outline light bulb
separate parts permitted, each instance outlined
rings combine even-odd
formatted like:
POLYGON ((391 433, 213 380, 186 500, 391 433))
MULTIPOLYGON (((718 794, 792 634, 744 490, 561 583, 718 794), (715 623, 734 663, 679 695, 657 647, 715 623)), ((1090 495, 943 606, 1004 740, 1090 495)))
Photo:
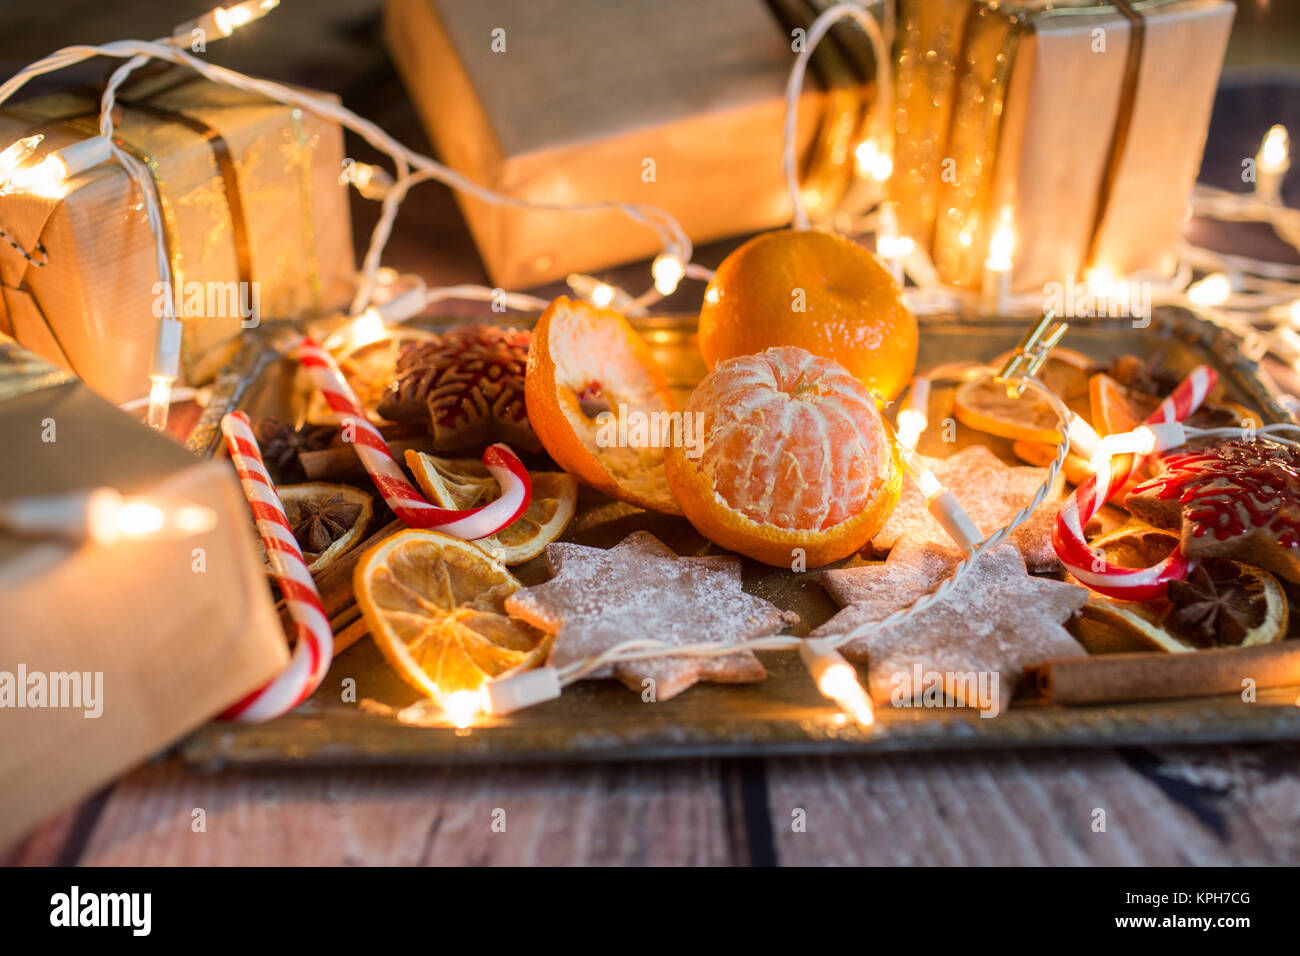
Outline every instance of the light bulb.
POLYGON ((1257 156, 1257 171, 1265 173, 1277 173, 1285 170, 1290 166, 1289 155, 1289 133, 1283 125, 1274 125, 1267 132, 1262 143, 1260 151, 1257 156))
POLYGON ((383 316, 378 308, 371 306, 360 316, 352 322, 347 344, 353 347, 359 347, 377 342, 384 338, 386 329, 383 316))
POLYGON ((988 254, 985 265, 990 270, 1001 272, 1009 272, 1013 266, 1012 257, 1014 252, 1016 239, 1009 206, 1003 206, 989 243, 988 254))
POLYGON ((652 274, 656 289, 661 296, 669 296, 675 292, 680 281, 685 276, 685 267, 679 258, 673 255, 661 254, 652 263, 652 274))
POLYGON ((0 152, 0 186, 3 186, 31 155, 44 139, 44 134, 38 134, 19 139, 4 150, 0 152))
POLYGON ((247 1, 227 8, 217 8, 211 12, 221 37, 225 37, 242 27, 265 16, 279 5, 279 0, 245 0, 247 1))
POLYGON ((147 416, 146 420, 149 427, 157 431, 165 430, 169 414, 172 389, 174 380, 171 376, 163 375, 152 375, 147 416))
POLYGON ((1187 291, 1188 298, 1194 303, 1201 306, 1216 306, 1227 302, 1232 293, 1232 283, 1224 273, 1213 273, 1191 285, 1187 291))
POLYGON ((614 296, 614 289, 608 284, 602 283, 597 285, 592 289, 591 296, 592 303, 598 307, 602 308, 606 308, 612 303, 614 296))
POLYGON ((855 668, 831 645, 823 638, 806 638, 799 646, 800 655, 820 693, 840 706, 844 713, 855 720, 862 727, 869 728, 875 721, 873 704, 858 678, 855 668))
POLYGON ((888 154, 883 152, 874 139, 868 139, 857 145, 855 152, 856 167, 859 175, 883 182, 889 178, 893 169, 893 160, 888 154))
POLYGON ((1092 295, 1096 298, 1109 298, 1115 284, 1115 274, 1109 266, 1103 264, 1092 267, 1085 274, 1085 282, 1092 295))
POLYGON ((56 536, 73 540, 88 540, 103 546, 110 546, 126 540, 183 538, 210 531, 216 524, 216 514, 212 509, 189 502, 145 495, 126 497, 112 488, 98 488, 87 491, 26 498, 0 503, 0 526, 28 535, 56 536))
POLYGON ((462 690, 438 697, 438 701, 450 721, 459 729, 464 729, 470 726, 482 709, 482 697, 478 691, 462 690))
POLYGON ((909 448, 915 448, 920 436, 925 430, 928 423, 926 414, 916 409, 907 408, 899 411, 897 418, 897 437, 899 442, 909 448))

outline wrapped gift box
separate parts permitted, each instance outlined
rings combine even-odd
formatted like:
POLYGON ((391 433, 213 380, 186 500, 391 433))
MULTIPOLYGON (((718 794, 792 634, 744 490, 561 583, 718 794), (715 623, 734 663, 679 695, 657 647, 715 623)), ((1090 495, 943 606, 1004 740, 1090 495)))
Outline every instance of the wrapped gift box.
MULTIPOLYGON (((216 368, 244 325, 255 287, 262 318, 308 318, 344 308, 352 294, 353 253, 346 189, 339 180, 344 148, 340 128, 309 113, 201 79, 175 67, 131 81, 119 97, 117 140, 147 164, 161 198, 166 236, 184 322, 183 365, 190 382, 202 380, 216 368)), ((158 286, 155 246, 132 182, 118 163, 106 163, 88 170, 54 191, 18 190, 0 200, 0 329, 40 355, 79 374, 91 387, 117 402, 145 394, 156 334, 158 286)), ((38 157, 96 134, 100 90, 79 88, 0 107, 0 145, 38 132, 46 135, 38 157)))
POLYGON ((1090 0, 996 3, 989 0, 901 0, 898 37, 896 163, 891 187, 904 231, 930 250, 942 281, 978 288, 992 233, 1000 217, 1008 214, 1016 235, 1012 288, 1027 292, 1098 266, 1117 274, 1146 270, 1168 273, 1202 156, 1214 94, 1235 9, 1228 0, 1144 0, 1108 5, 1090 0))
MULTIPOLYGON (((788 223, 790 214, 781 167, 784 90, 793 58, 791 30, 808 26, 824 4, 794 0, 664 0, 651 4, 609 3, 602 0, 387 0, 387 42, 440 159, 477 182, 511 196, 539 202, 617 201, 650 203, 673 213, 695 242, 760 230, 788 223)), ((501 286, 525 287, 655 254, 660 249, 654 232, 617 212, 575 213, 521 210, 457 195, 490 277, 501 286)), ((825 215, 848 190, 847 176, 874 97, 870 44, 859 28, 845 24, 816 50, 799 110, 798 147, 818 164, 803 179, 822 199, 810 212, 825 215)))
POLYGON ((218 521, 210 531, 180 539, 80 545, 0 533, 0 754, 0 848, 31 826, 187 733, 272 677, 288 663, 287 644, 257 556, 248 512, 232 468, 226 463, 200 462, 183 448, 132 419, 62 372, 0 336, 0 430, 8 441, 0 463, 0 498, 9 499, 109 486, 123 493, 175 497, 213 510, 218 521))

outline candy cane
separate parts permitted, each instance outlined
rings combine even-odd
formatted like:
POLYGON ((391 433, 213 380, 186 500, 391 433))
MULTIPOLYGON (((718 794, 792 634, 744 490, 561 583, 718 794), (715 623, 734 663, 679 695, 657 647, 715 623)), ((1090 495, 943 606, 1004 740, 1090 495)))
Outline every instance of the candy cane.
MULTIPOLYGON (((1128 568, 1111 563, 1091 550, 1084 532, 1086 525, 1115 494, 1125 486, 1144 460, 1144 455, 1121 454, 1110 457, 1106 468, 1097 470, 1062 506, 1053 531, 1053 544, 1059 558, 1077 579, 1099 593, 1126 600, 1145 601, 1163 596, 1169 581, 1186 579, 1192 564, 1178 545, 1162 562, 1147 568, 1128 568)), ((1160 405, 1144 423, 1152 425, 1183 421, 1201 404, 1217 380, 1217 374, 1207 366, 1198 366, 1160 405)))
POLYGON ((333 635, 329 620, 279 497, 266 469, 250 421, 244 413, 236 412, 223 417, 221 427, 263 543, 290 613, 297 627, 297 643, 288 667, 270 682, 239 701, 221 715, 223 719, 254 722, 272 719, 293 709, 315 690, 323 679, 333 655, 333 635))
POLYGON ((502 488, 501 497, 477 509, 460 510, 444 509, 428 503, 410 483, 378 430, 371 422, 331 355, 309 337, 305 337, 297 349, 298 361, 306 368, 332 410, 345 416, 345 428, 349 421, 355 429, 354 444, 358 455, 376 487, 397 517, 410 527, 430 529, 465 540, 487 537, 509 526, 527 509, 531 498, 531 484, 524 465, 505 444, 493 444, 484 451, 482 462, 502 488))

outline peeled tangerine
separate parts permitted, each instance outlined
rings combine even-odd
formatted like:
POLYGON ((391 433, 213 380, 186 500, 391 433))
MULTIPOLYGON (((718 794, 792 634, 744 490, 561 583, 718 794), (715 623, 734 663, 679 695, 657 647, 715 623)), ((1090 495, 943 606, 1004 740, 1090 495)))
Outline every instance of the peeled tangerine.
POLYGON ((880 416, 874 394, 838 363, 789 346, 724 360, 695 388, 684 414, 700 417, 694 422, 703 446, 669 448, 666 464, 667 482, 688 520, 714 543, 769 564, 792 568, 821 566, 860 550, 874 536, 898 501, 902 478, 893 441, 880 416))

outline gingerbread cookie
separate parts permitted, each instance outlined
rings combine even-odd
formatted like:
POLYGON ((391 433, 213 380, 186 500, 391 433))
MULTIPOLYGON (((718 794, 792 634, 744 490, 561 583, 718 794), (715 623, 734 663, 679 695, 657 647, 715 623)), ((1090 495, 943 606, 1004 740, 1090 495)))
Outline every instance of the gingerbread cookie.
POLYGON ((1136 517, 1158 527, 1180 530, 1183 553, 1190 558, 1228 558, 1269 570, 1293 582, 1300 582, 1300 451, 1266 441, 1234 441, 1208 448, 1166 456, 1161 463, 1164 471, 1136 487, 1126 498, 1125 507, 1136 517))
MULTIPOLYGON (((954 703, 1004 710, 1025 671, 1049 658, 1085 656, 1085 651, 1062 625, 1087 602, 1087 590, 1075 585, 1029 576, 1019 552, 1008 544, 984 554, 940 601, 905 621, 853 640, 839 649, 847 658, 869 664, 868 690, 876 702, 910 703, 927 686, 937 687, 954 703), (994 700, 979 700, 980 689, 994 690, 994 700)), ((880 621, 929 593, 952 572, 952 556, 942 544, 905 538, 895 547, 884 564, 827 571, 822 582, 843 609, 813 633, 814 638, 844 634, 862 624, 880 621)))
MULTIPOLYGON (((1006 465, 985 446, 973 445, 946 459, 926 459, 927 464, 942 484, 953 493, 980 530, 986 535, 1009 523, 1012 517, 1031 500, 1049 471, 1045 468, 1006 465)), ((956 550, 952 540, 928 511, 924 499, 913 482, 905 482, 899 504, 870 544, 879 553, 888 552, 904 536, 956 550)), ((1062 480, 1060 475, 1051 493, 1025 523, 1011 535, 1010 541, 1021 552, 1029 571, 1056 571, 1061 566, 1051 543, 1051 534, 1059 506, 1062 480)))
POLYGON ((537 453, 542 448, 528 421, 524 393, 525 366, 530 342, 529 331, 481 325, 454 328, 407 347, 396 361, 396 380, 388 387, 378 406, 379 414, 394 421, 423 421, 429 424, 435 452, 479 447, 499 440, 519 451, 537 453))
MULTIPOLYGON (((628 640, 647 639, 678 646, 706 642, 737 643, 778 632, 799 618, 741 590, 741 561, 732 557, 680 557, 648 532, 636 532, 609 550, 568 543, 548 544, 545 556, 553 576, 551 581, 513 593, 506 601, 506 611, 555 636, 549 664, 559 668, 599 654, 628 640)), ((767 673, 752 652, 746 650, 718 657, 664 657, 618 663, 587 675, 592 678, 616 677, 632 690, 643 693, 646 679, 653 680, 655 700, 665 701, 701 680, 721 682, 749 682, 763 679, 767 673)))

